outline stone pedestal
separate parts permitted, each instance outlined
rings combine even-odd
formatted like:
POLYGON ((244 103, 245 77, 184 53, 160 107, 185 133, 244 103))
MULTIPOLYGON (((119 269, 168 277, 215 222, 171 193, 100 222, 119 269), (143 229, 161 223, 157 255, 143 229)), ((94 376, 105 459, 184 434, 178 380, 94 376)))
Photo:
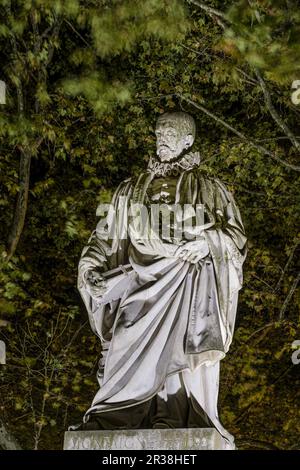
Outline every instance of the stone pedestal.
POLYGON ((69 431, 65 433, 64 446, 64 450, 163 450, 226 450, 226 442, 218 432, 212 428, 190 428, 188 429, 153 429, 139 430, 101 431, 69 431))

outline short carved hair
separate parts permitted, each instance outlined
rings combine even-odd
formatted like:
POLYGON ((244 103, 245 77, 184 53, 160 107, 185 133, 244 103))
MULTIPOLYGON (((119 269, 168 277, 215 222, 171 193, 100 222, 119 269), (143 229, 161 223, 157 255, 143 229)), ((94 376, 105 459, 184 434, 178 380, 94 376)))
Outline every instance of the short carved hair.
POLYGON ((194 139, 196 135, 196 126, 195 121, 193 117, 187 113, 183 112, 168 112, 159 116, 157 120, 156 126, 163 123, 169 122, 174 125, 187 135, 191 133, 194 139))

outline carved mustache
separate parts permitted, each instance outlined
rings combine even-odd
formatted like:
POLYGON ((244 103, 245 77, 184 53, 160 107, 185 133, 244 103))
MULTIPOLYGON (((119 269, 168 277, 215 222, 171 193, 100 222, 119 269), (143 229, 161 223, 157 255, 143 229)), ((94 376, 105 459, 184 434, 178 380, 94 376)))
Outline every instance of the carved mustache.
POLYGON ((158 147, 159 149, 164 148, 171 149, 169 148, 171 147, 166 144, 158 144, 158 147))

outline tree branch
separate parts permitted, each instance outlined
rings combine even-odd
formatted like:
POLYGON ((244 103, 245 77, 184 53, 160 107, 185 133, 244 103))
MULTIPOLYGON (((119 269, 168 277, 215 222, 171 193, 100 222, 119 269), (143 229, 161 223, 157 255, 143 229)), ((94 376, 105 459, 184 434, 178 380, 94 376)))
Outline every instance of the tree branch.
MULTIPOLYGON (((265 103, 272 117, 279 127, 280 127, 291 142, 294 147, 300 152, 300 143, 297 138, 285 123, 276 110, 272 102, 270 93, 258 69, 254 68, 255 73, 264 95, 265 103)), ((197 0, 187 0, 188 2, 197 6, 205 11, 210 15, 218 18, 222 18, 228 21, 224 13, 214 8, 208 6, 201 2, 197 0)), ((237 68, 242 75, 247 75, 243 70, 237 68)), ((225 29, 225 25, 221 22, 222 29, 225 29)), ((293 169, 297 171, 299 167, 294 167, 293 169)), ((289 164, 283 163, 285 166, 289 164)), ((272 157, 274 159, 274 153, 272 157)), ((253 80, 251 77, 251 82, 253 80)), ((271 157, 270 153, 268 153, 271 157)))
MULTIPOLYGON (((27 208, 29 185, 29 180, 31 157, 30 150, 21 149, 20 160, 19 181, 20 189, 15 204, 15 206, 11 228, 8 237, 8 248, 6 258, 7 262, 12 257, 15 251, 23 229, 24 225, 27 208)), ((19 119, 22 119, 24 115, 24 97, 21 83, 16 84, 17 95, 18 111, 19 119)), ((11 42, 14 56, 18 57, 18 50, 15 36, 12 33, 11 38, 11 42)), ((11 10, 9 9, 7 14, 11 15, 11 10)))
POLYGON ((6 261, 9 261, 14 254, 21 236, 24 226, 27 209, 30 178, 31 152, 28 148, 24 149, 21 149, 19 171, 19 191, 15 205, 13 219, 11 227, 8 238, 8 248, 6 257, 6 261))
MULTIPOLYGON (((255 401, 253 401, 247 405, 237 418, 234 420, 234 424, 237 424, 241 422, 254 404, 257 406, 262 402, 266 394, 267 390, 263 391, 261 396, 255 401)), ((293 366, 294 365, 289 365, 284 371, 280 373, 274 381, 270 384, 270 388, 276 384, 278 382, 290 371, 293 366)))
POLYGON ((300 171, 300 167, 289 163, 281 159, 275 154, 269 150, 262 146, 256 143, 251 139, 247 137, 242 133, 211 112, 201 105, 196 103, 190 99, 179 94, 177 96, 188 103, 204 113, 229 130, 239 137, 242 140, 258 150, 262 153, 267 155, 282 165, 288 168, 292 169, 296 171, 300 171))
POLYGON ((300 240, 297 240, 291 251, 290 255, 286 263, 279 279, 275 287, 274 291, 277 292, 279 289, 281 283, 289 266, 290 265, 296 251, 296 250, 300 243, 300 240))
POLYGON ((86 40, 76 29, 72 24, 72 23, 65 18, 64 21, 73 31, 88 47, 92 47, 91 46, 86 40))
POLYGON ((298 275, 294 281, 288 294, 284 302, 279 314, 279 321, 282 321, 284 315, 288 305, 295 291, 300 280, 300 273, 299 271, 298 275))
POLYGON ((212 15, 217 16, 226 20, 226 14, 221 11, 207 5, 200 1, 196 0, 187 0, 187 2, 195 5, 207 12, 208 14, 212 15))
MULTIPOLYGON (((9 261, 16 251, 24 227, 28 204, 30 180, 30 174, 31 158, 43 141, 44 137, 42 135, 36 142, 23 148, 20 145, 19 184, 19 190, 15 205, 12 222, 8 237, 8 246, 6 256, 6 261, 9 261)), ((48 57, 44 65, 40 67, 37 74, 38 82, 42 81, 46 81, 46 70, 52 60, 54 51, 54 44, 51 43, 48 50, 48 57)), ((34 49, 36 55, 40 52, 41 44, 41 38, 34 18, 32 15, 32 24, 35 40, 34 49)), ((18 108, 19 118, 22 119, 24 114, 24 103, 22 86, 20 83, 17 87, 18 108)), ((58 37, 62 21, 61 19, 56 19, 52 31, 51 39, 52 41, 58 37)), ((11 39, 14 53, 17 57, 18 52, 16 40, 13 34, 11 39)), ((36 114, 40 113, 40 104, 37 97, 34 104, 36 114)))
POLYGON ((258 81, 256 80, 248 74, 242 69, 238 67, 235 67, 238 72, 242 74, 242 75, 248 79, 247 83, 251 84, 252 85, 257 85, 258 83, 258 81))
POLYGON ((206 5, 203 3, 197 0, 187 0, 188 2, 197 6, 203 10, 210 16, 214 18, 219 25, 223 30, 227 27, 226 26, 220 18, 226 19, 225 14, 222 12, 206 5))
POLYGON ((238 448, 242 448, 243 449, 251 447, 253 449, 274 450, 280 450, 278 447, 271 443, 270 442, 257 440, 257 439, 246 438, 244 439, 238 439, 237 442, 238 448))
POLYGON ((272 117, 277 124, 283 131, 289 139, 294 147, 300 152, 300 143, 292 132, 287 125, 286 125, 277 112, 272 102, 270 93, 260 73, 257 69, 254 69, 264 95, 265 103, 272 117))

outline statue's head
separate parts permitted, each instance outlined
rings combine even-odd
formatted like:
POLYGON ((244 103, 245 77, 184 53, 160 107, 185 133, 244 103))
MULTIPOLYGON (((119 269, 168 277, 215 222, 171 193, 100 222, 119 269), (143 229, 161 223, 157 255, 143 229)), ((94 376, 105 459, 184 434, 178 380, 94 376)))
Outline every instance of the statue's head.
POLYGON ((157 150, 157 154, 161 161, 172 161, 178 157, 192 146, 196 135, 196 126, 193 117, 186 113, 182 112, 174 112, 172 113, 165 113, 158 117, 156 126, 157 150))

